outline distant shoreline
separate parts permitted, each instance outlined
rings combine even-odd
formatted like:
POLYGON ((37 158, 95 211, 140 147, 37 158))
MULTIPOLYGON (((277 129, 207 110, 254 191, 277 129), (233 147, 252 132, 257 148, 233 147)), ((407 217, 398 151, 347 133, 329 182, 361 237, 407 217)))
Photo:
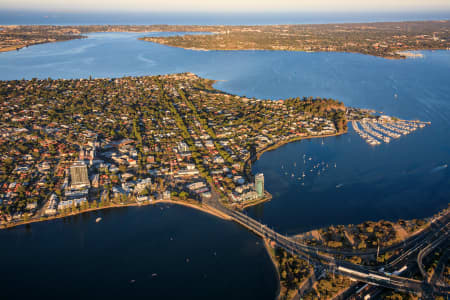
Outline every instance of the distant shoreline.
POLYGON ((97 32, 128 32, 132 33, 161 32, 183 33, 183 38, 177 35, 170 36, 142 37, 138 39, 193 51, 255 51, 260 50, 314 53, 321 52, 356 53, 391 59, 403 59, 411 56, 402 54, 406 51, 443 50, 450 50, 450 41, 446 40, 447 33, 450 28, 450 20, 419 21, 336 23, 290 24, 268 25, 60 25, 56 26, 46 25, 0 25, 0 52, 6 52, 37 44, 86 38, 86 34, 97 32))

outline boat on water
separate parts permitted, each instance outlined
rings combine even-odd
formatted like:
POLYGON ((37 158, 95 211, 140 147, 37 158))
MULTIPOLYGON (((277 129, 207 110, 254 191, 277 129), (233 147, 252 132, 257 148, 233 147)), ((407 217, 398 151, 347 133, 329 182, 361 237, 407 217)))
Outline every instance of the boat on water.
POLYGON ((445 169, 449 166, 446 164, 439 166, 431 170, 433 171, 431 171, 432 173, 437 172, 445 169))
POLYGON ((336 185, 336 188, 340 188, 344 185, 343 184, 340 184, 336 185))
POLYGON ((97 218, 96 218, 95 222, 97 223, 101 221, 102 219, 103 218, 99 217, 97 218))

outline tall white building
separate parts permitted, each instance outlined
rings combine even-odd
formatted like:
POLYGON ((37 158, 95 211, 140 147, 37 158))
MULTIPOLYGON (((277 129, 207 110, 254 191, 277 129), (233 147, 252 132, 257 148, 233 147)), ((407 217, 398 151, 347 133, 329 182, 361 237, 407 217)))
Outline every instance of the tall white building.
POLYGON ((88 177, 88 173, 87 166, 83 161, 76 161, 70 168, 71 188, 76 189, 80 188, 89 187, 90 186, 90 182, 88 177))
POLYGON ((258 173, 260 174, 256 174, 255 179, 255 189, 258 195, 258 197, 264 197, 264 174, 262 173, 258 173))

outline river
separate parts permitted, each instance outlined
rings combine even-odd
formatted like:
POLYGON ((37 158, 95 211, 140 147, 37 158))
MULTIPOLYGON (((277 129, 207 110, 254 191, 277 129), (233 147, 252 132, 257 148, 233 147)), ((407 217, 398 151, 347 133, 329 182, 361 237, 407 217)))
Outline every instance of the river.
MULTIPOLYGON (((161 74, 190 71, 201 76, 218 80, 215 87, 234 94, 270 99, 303 96, 329 97, 343 101, 348 106, 371 108, 402 118, 432 121, 432 125, 392 142, 376 147, 369 146, 351 130, 343 136, 292 143, 263 155, 253 168, 254 172, 264 172, 267 190, 274 195, 273 201, 247 210, 251 215, 282 232, 295 233, 332 224, 347 224, 370 220, 426 217, 448 205, 450 192, 450 171, 443 165, 448 164, 450 148, 450 51, 423 51, 424 59, 391 60, 358 54, 336 53, 314 53, 262 51, 194 51, 174 48, 137 40, 141 36, 166 34, 162 33, 93 33, 87 39, 38 45, 12 52, 0 53, 0 79, 117 77, 161 74), (329 166, 320 174, 309 172, 302 185, 297 179, 302 172, 311 169, 311 163, 323 163, 329 166)), ((257 238, 238 226, 182 207, 173 207, 161 211, 159 207, 113 209, 106 213, 101 223, 95 224, 95 214, 47 223, 41 223, 0 232, 2 272, 0 284, 11 298, 26 293, 32 297, 34 289, 41 297, 45 294, 79 297, 83 292, 113 298, 153 296, 157 298, 209 298, 214 292, 214 298, 232 299, 272 299, 276 289, 275 273, 257 238)))

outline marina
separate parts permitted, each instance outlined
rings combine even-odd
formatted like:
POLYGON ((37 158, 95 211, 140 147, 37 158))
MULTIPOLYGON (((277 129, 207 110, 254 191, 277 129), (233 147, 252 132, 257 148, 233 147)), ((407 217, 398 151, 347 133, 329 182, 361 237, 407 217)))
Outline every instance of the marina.
POLYGON ((418 121, 399 120, 384 116, 376 118, 364 118, 360 120, 351 120, 352 126, 356 133, 370 145, 373 146, 381 145, 383 143, 389 143, 393 139, 398 139, 403 135, 407 135, 413 132, 419 128, 423 128, 430 123, 418 121))

